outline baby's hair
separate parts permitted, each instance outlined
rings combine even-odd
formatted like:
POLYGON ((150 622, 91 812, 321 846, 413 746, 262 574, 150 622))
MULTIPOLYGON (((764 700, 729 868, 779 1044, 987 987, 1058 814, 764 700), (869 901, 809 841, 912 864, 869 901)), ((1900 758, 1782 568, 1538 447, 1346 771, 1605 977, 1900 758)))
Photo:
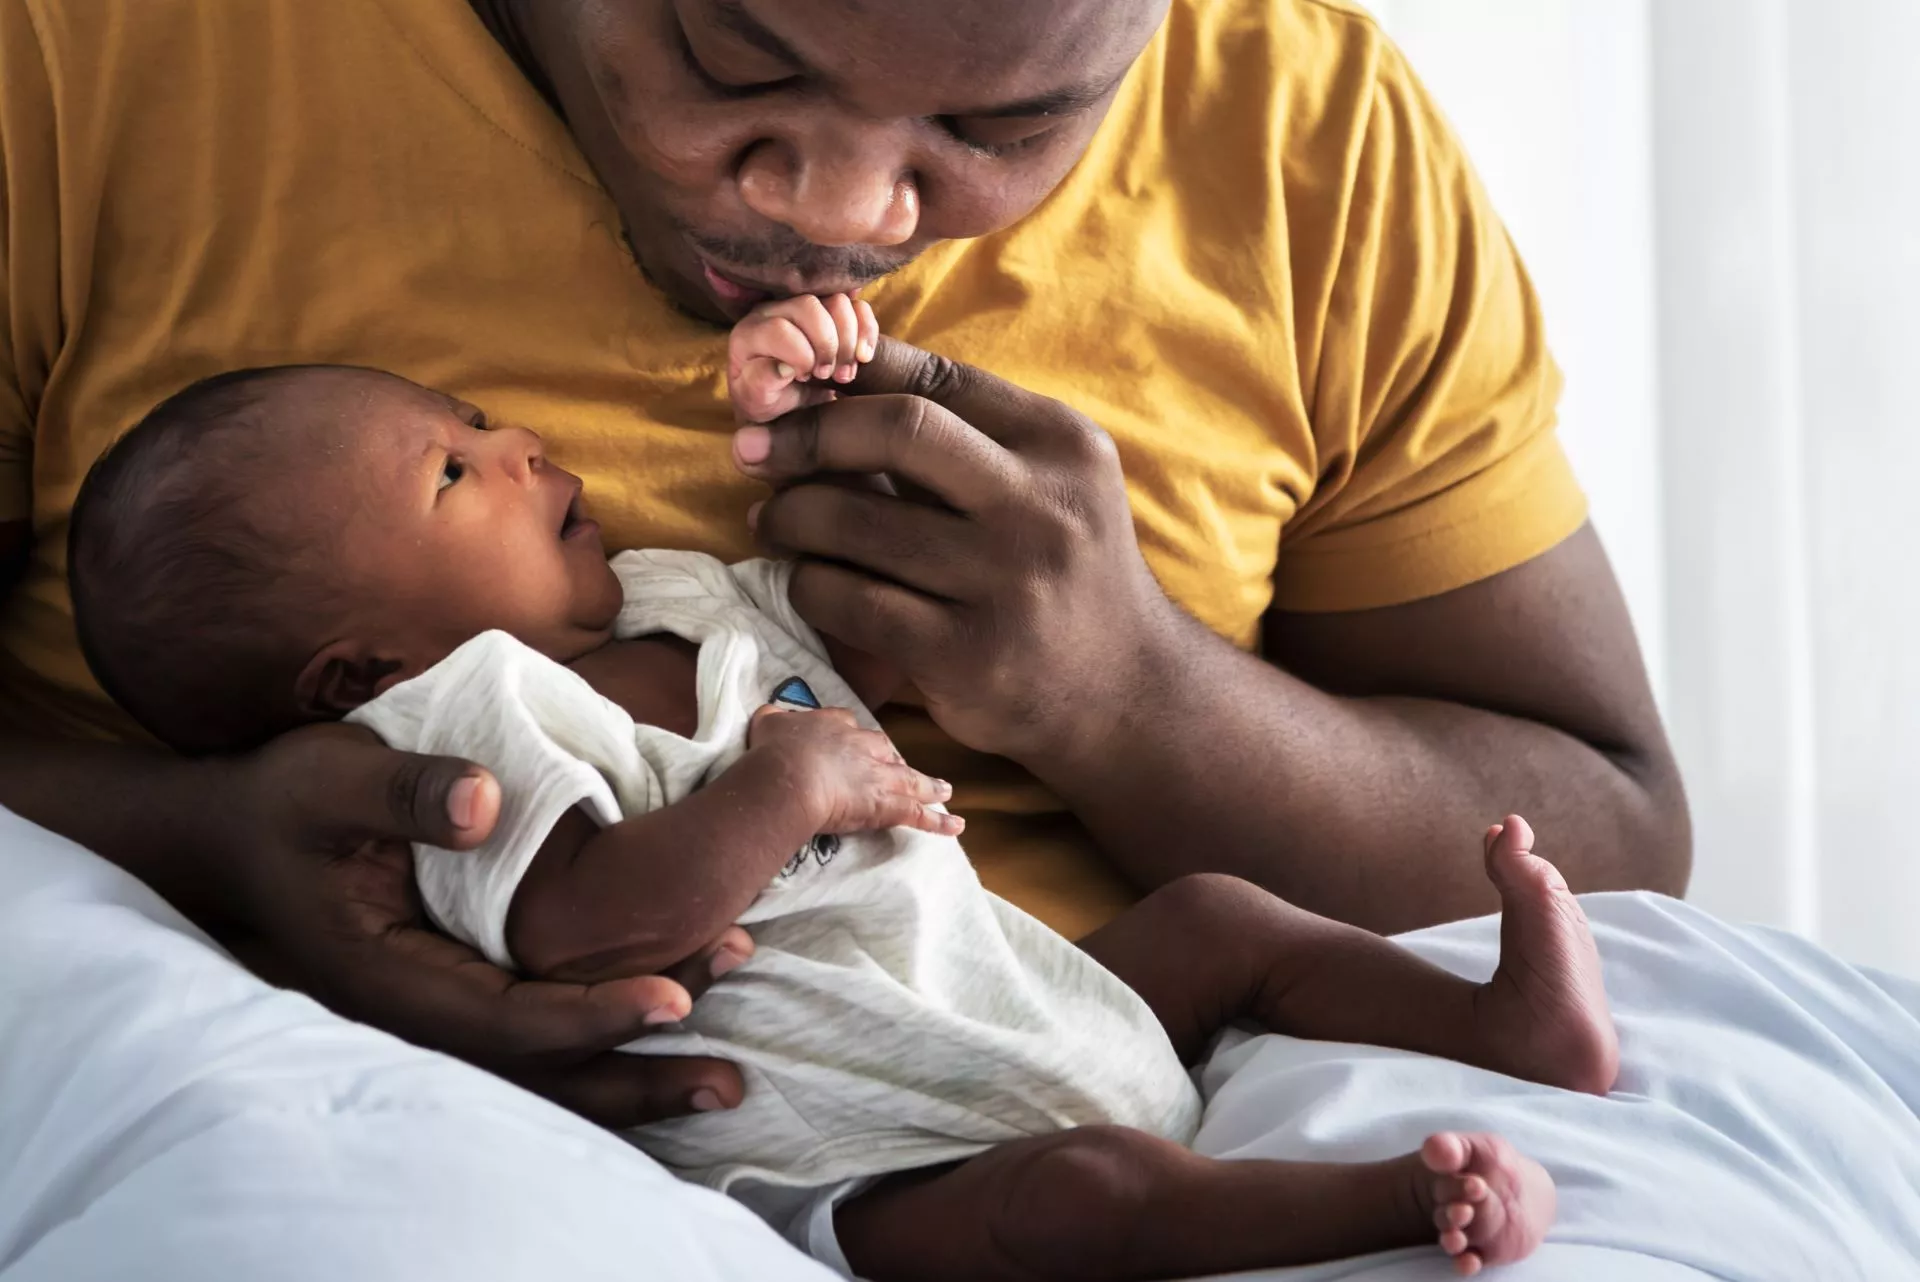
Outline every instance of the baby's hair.
POLYGON ((185 753, 245 750, 303 722, 294 689, 329 606, 325 575, 317 572, 328 553, 289 518, 288 503, 299 501, 292 462, 310 451, 315 424, 295 409, 277 406, 274 395, 305 375, 350 367, 306 365, 243 369, 198 381, 161 403, 95 462, 72 508, 68 545, 69 576, 78 641, 91 671, 109 697, 158 739, 185 753))

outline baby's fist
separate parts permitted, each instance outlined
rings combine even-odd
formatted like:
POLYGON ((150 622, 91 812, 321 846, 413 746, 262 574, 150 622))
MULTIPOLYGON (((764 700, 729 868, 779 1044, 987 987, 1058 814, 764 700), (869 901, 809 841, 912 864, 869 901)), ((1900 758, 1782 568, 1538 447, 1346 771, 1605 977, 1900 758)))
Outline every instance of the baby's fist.
POLYGON ((845 293, 828 297, 800 296, 763 303, 737 324, 731 334, 728 369, 729 390, 740 424, 765 423, 801 407, 833 399, 833 385, 851 382, 859 365, 873 358, 880 331, 870 305, 845 293))

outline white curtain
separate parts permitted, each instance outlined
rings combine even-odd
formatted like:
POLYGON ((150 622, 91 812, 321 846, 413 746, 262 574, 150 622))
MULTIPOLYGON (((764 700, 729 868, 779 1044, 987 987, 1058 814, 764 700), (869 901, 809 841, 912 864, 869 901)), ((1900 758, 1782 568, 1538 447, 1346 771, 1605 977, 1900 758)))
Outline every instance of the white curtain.
POLYGON ((1920 788, 1920 419, 1911 371, 1920 370, 1920 113, 1912 94, 1920 48, 1920 0, 1375 0, 1373 7, 1413 61, 1462 135, 1534 274, 1568 383, 1562 429, 1625 587, 1688 781, 1696 827, 1695 901, 1725 916, 1790 927, 1857 959, 1920 974, 1920 841, 1905 805, 1920 788))

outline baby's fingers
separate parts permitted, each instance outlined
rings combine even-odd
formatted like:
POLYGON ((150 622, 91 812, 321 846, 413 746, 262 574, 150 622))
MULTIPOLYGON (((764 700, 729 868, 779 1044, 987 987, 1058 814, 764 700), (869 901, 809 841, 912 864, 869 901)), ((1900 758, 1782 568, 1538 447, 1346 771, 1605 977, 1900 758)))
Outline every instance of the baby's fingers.
POLYGON ((959 818, 934 808, 952 797, 952 787, 946 781, 933 778, 902 764, 881 768, 875 807, 875 828, 903 826, 941 835, 957 835, 965 825, 959 818))
POLYGON ((834 382, 845 383, 852 380, 858 367, 859 333, 860 323, 855 301, 847 294, 837 294, 822 300, 835 324, 838 338, 831 375, 834 382))
POLYGON ((861 299, 855 299, 855 309, 859 324, 859 344, 857 352, 858 361, 863 364, 871 361, 876 353, 879 334, 879 326, 874 312, 870 304, 861 299))
POLYGON ((957 837, 964 831, 965 823, 961 817, 929 806, 918 806, 897 825, 941 836, 957 837))

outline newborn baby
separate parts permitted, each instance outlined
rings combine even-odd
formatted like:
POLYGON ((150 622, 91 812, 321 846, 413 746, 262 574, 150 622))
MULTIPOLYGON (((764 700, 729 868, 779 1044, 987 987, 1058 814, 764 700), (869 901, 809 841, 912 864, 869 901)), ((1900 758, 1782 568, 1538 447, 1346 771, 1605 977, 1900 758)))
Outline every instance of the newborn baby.
MULTIPOLYGON (((496 772, 505 798, 496 832, 479 852, 417 851, 421 891, 438 923, 500 964, 559 979, 655 972, 691 955, 735 921, 751 928, 759 951, 636 1053, 721 1055, 743 1066, 744 1104, 636 1130, 632 1140, 681 1173, 738 1196, 820 1260, 867 1278, 1174 1278, 1343 1257, 1436 1240, 1463 1274, 1528 1255, 1551 1224, 1555 1190, 1546 1172, 1493 1134, 1438 1133, 1413 1154, 1364 1165, 1209 1160, 1188 1150, 1201 1110, 1188 1069, 1233 1020, 1300 1037, 1403 1047, 1578 1091, 1609 1090, 1618 1060, 1595 948, 1579 906, 1516 816, 1487 832, 1485 867, 1504 904, 1501 966, 1487 985, 1461 980, 1366 932, 1314 916, 1235 878, 1200 874, 1168 884, 1077 946, 982 889, 956 839, 945 786, 903 763, 867 711, 888 693, 885 666, 818 637, 787 603, 788 564, 645 550, 607 559, 575 478, 548 460, 537 435, 388 373, 330 366, 243 371, 196 384, 159 406, 94 468, 74 509, 70 562, 81 643, 102 686, 159 738, 191 752, 239 749, 306 722, 349 717, 401 748, 469 757, 496 772)), ((760 421, 832 394, 874 350, 872 315, 846 299, 770 303, 735 329, 728 375, 743 420, 760 421)))

